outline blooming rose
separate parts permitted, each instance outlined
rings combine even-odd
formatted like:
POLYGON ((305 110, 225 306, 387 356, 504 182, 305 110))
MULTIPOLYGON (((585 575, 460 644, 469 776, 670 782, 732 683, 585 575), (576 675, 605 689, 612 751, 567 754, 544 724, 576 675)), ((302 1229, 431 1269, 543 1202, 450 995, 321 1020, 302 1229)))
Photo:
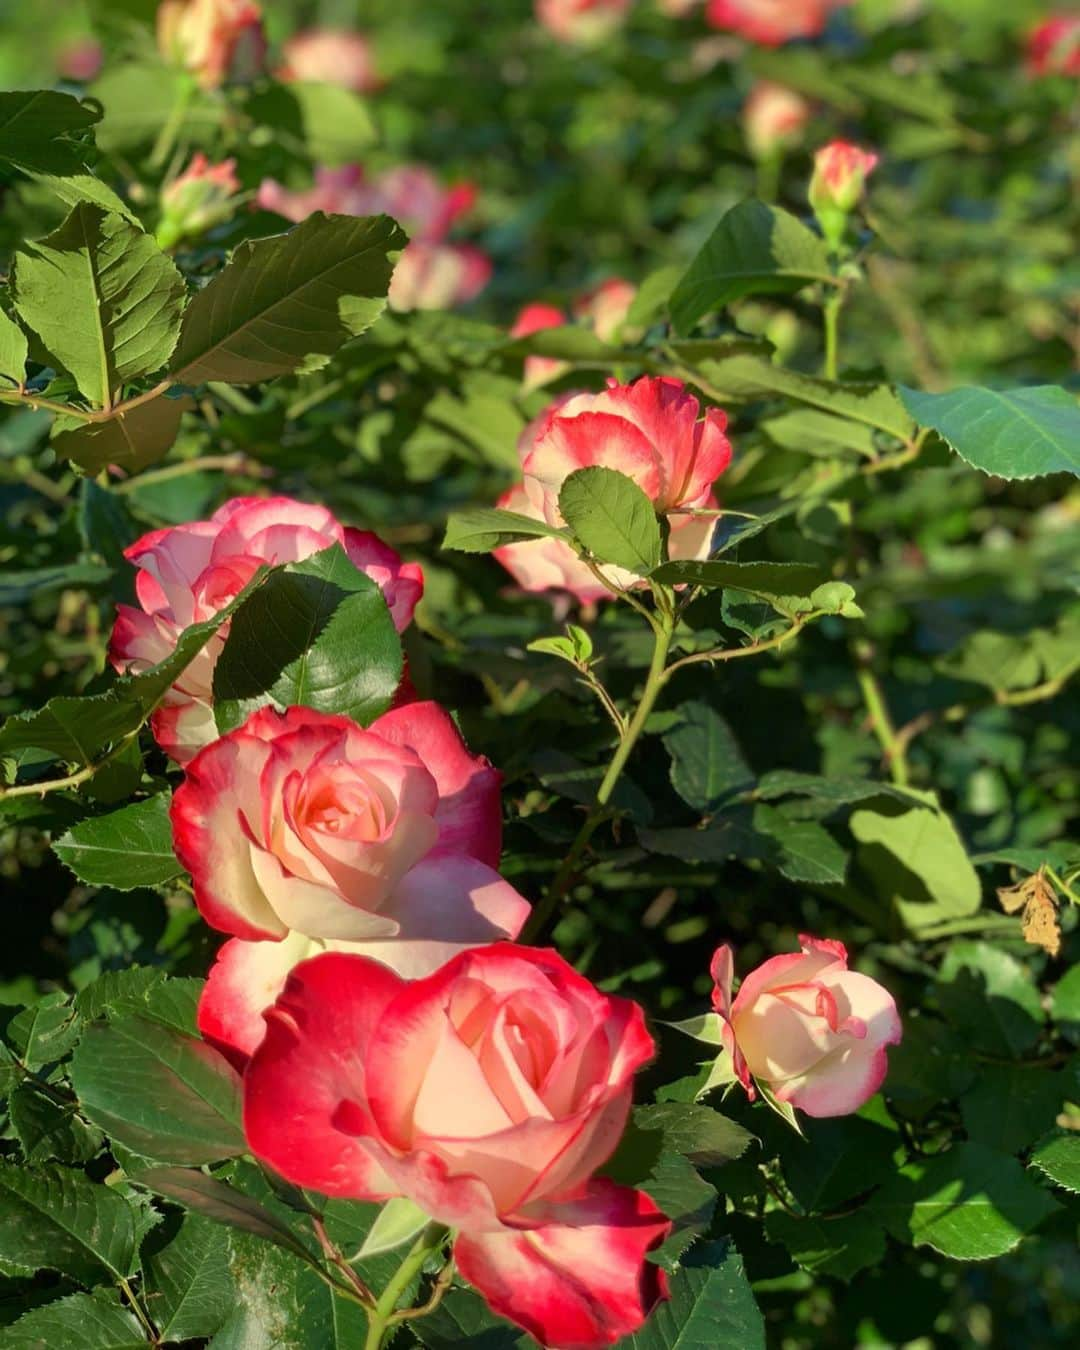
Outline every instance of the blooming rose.
POLYGON ((218 88, 229 79, 251 80, 263 69, 266 48, 260 5, 254 0, 161 0, 157 12, 157 44, 163 58, 190 71, 204 89, 218 88))
POLYGON ((575 317, 587 321, 601 341, 610 343, 618 336, 637 291, 636 286, 622 278, 609 278, 584 294, 574 305, 575 317))
MULTIPOLYGON (((136 593, 140 608, 119 604, 109 649, 110 662, 121 672, 138 673, 171 655, 180 633, 188 626, 212 617, 235 597, 261 565, 301 560, 339 543, 354 564, 380 585, 399 633, 407 627, 423 589, 423 572, 417 564, 403 563, 396 552, 370 533, 343 527, 326 509, 282 497, 265 498, 243 497, 229 500, 210 519, 147 533, 125 550, 125 557, 137 566, 136 593)), ((183 672, 150 722, 153 733, 161 748, 182 765, 216 736, 212 689, 213 672, 229 629, 226 621, 183 672)))
POLYGON ((743 108, 743 125, 748 147, 754 159, 768 159, 797 144, 810 116, 810 103, 795 91, 768 81, 759 81, 754 85, 743 108))
POLYGON ((426 974, 462 948, 518 934, 530 906, 495 870, 501 850, 500 776, 487 760, 469 753, 448 714, 432 702, 417 702, 391 710, 363 729, 349 719, 295 706, 282 713, 267 707, 195 756, 173 798, 172 817, 176 854, 192 876, 195 902, 210 926, 236 936, 224 947, 203 994, 199 1016, 201 1030, 223 1046, 245 1054, 262 1038, 261 1011, 273 1000, 295 963, 327 948, 369 955, 410 977, 426 974))
POLYGON ((880 1087, 887 1070, 886 1046, 900 1042, 902 1029, 895 1002, 886 989, 871 978, 847 969, 847 953, 841 942, 800 935, 800 952, 771 957, 743 979, 736 997, 732 1001, 733 956, 730 946, 721 946, 712 958, 713 1005, 721 1020, 721 1034, 736 1074, 752 1101, 756 1095, 755 1080, 769 1090, 775 1098, 819 1118, 855 1112, 880 1087))
POLYGON ((633 0, 535 0, 536 19, 559 40, 567 43, 592 44, 610 37, 624 21, 633 0))
POLYGON ((1027 46, 1027 67, 1030 74, 1037 77, 1052 75, 1080 76, 1080 15, 1069 15, 1061 14, 1044 20, 1029 36, 1027 46))
POLYGON ((164 187, 161 193, 162 218, 156 234, 159 247, 170 249, 185 238, 196 236, 230 218, 241 186, 235 174, 235 159, 228 159, 218 164, 211 164, 205 155, 200 152, 195 154, 186 170, 164 187))
POLYGON ((359 216, 386 213, 401 223, 412 239, 397 263, 391 282, 388 300, 394 309, 441 308, 470 301, 488 284, 492 270, 489 258, 473 246, 447 243, 445 238, 458 219, 472 208, 476 198, 475 186, 465 182, 445 188, 425 166, 404 164, 369 181, 360 166, 315 170, 315 186, 307 192, 291 192, 272 179, 263 180, 258 193, 258 205, 298 222, 316 210, 359 216))
POLYGON ((706 17, 712 26, 737 33, 754 43, 770 46, 777 46, 795 39, 816 37, 823 32, 831 12, 849 5, 852 0, 709 0, 706 17))
POLYGON ((359 33, 328 28, 309 30, 296 34, 285 43, 283 51, 284 62, 277 74, 285 82, 310 82, 334 84, 361 93, 376 91, 381 85, 370 40, 359 33))
POLYGON ((457 1231, 453 1254, 459 1271, 501 1315, 519 1323, 548 1348, 600 1347, 634 1331, 667 1291, 663 1271, 643 1259, 671 1227, 646 1194, 592 1176, 616 1148, 630 1109, 633 1073, 654 1054, 639 1006, 601 993, 554 952, 499 943, 458 955, 435 973, 411 984, 369 959, 325 954, 296 968, 266 1019, 267 1033, 244 1075, 244 1127, 253 1153, 293 1183, 335 1196, 377 1200, 406 1195, 434 1219, 457 1231))
MULTIPOLYGON (((559 491, 567 475, 590 464, 616 469, 632 478, 670 523, 669 557, 696 558, 708 556, 715 521, 710 517, 694 517, 688 511, 713 505, 712 486, 730 462, 731 448, 725 435, 726 417, 720 409, 709 409, 702 421, 698 421, 699 403, 679 381, 669 378, 644 377, 624 387, 612 380, 602 394, 578 393, 561 398, 527 428, 519 446, 524 481, 501 496, 497 505, 558 526, 564 523, 558 508, 559 491)), ((604 598, 609 592, 565 542, 550 537, 502 546, 494 554, 525 591, 568 590, 583 602, 604 598)), ((602 570, 614 583, 628 588, 643 583, 637 575, 609 565, 602 570)))

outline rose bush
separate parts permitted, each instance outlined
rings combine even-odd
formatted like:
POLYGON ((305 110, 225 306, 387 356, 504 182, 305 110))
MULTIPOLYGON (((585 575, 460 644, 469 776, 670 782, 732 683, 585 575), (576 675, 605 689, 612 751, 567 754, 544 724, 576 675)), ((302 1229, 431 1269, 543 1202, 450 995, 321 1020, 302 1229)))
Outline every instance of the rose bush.
POLYGON ((244 1077, 244 1127, 254 1153, 287 1179, 330 1195, 381 1200, 405 1195, 432 1218, 456 1231, 453 1254, 460 1270, 497 1311, 526 1327, 542 1344, 564 1350, 607 1345, 635 1330, 666 1291, 665 1276, 645 1255, 662 1241, 671 1226, 647 1195, 593 1176, 615 1149, 628 1117, 633 1076, 654 1054, 641 1010, 629 1001, 602 995, 554 952, 498 945, 457 956, 427 978, 409 983, 373 961, 338 955, 319 956, 295 969, 266 1019, 267 1032, 244 1077))
MULTIPOLYGON (((206 521, 155 531, 141 537, 125 551, 125 557, 137 567, 136 590, 140 608, 119 604, 109 647, 110 660, 117 670, 130 673, 149 668, 170 654, 182 629, 216 615, 239 593, 262 565, 302 560, 337 543, 344 547, 351 561, 381 586, 398 632, 407 628, 424 587, 421 567, 403 561, 372 533, 341 526, 327 510, 285 498, 233 498, 206 521)), ((212 674, 227 634, 227 623, 209 640, 170 691, 151 721, 157 743, 176 761, 183 764, 218 735, 213 713, 212 674)))

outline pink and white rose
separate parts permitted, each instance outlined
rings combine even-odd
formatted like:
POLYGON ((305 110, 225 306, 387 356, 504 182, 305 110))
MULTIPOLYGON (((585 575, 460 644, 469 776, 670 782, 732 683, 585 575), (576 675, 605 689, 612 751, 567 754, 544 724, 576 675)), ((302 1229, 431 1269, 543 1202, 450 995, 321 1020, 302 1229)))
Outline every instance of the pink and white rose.
POLYGON ((800 953, 783 954, 765 961, 742 980, 738 994, 732 1000, 733 954, 730 946, 721 946, 712 958, 713 1006, 720 1019, 721 1037, 738 1079, 752 1101, 760 1085, 776 1099, 820 1118, 853 1113, 878 1090, 887 1072, 886 1046, 899 1043, 903 1031, 894 999, 880 983, 847 967, 847 951, 840 942, 800 935, 800 953))
POLYGON ((603 342, 611 343, 618 337, 637 292, 637 287, 625 279, 612 277, 589 290, 574 304, 575 317, 586 322, 603 342))
POLYGON ((266 45, 260 5, 254 0, 160 0, 157 11, 157 47, 165 61, 190 71, 203 89, 215 89, 230 80, 250 81, 262 72, 265 63, 266 45))
MULTIPOLYGON (((669 557, 676 559, 708 557, 715 519, 691 513, 716 504, 711 488, 730 463, 731 448, 725 434, 726 414, 713 407, 699 420, 700 405, 679 380, 644 377, 627 386, 611 380, 605 392, 567 394, 527 427, 518 448, 524 480, 501 497, 496 505, 560 527, 564 522, 558 508, 559 489, 571 472, 595 464, 621 471, 635 481, 669 522, 669 557)), ((566 542, 550 537, 502 546, 494 555, 527 591, 567 590, 584 603, 606 597, 610 593, 566 542)), ((629 588, 644 584, 641 578, 623 569, 606 565, 604 575, 616 585, 629 588)))
MULTIPOLYGON (((553 305, 542 303, 533 303, 524 307, 519 313, 510 330, 510 337, 515 338, 528 337, 537 332, 565 326, 569 321, 569 316, 561 309, 553 305)), ((558 378, 569 369, 567 363, 557 358, 531 355, 526 357, 523 366, 523 386, 526 391, 538 388, 558 378)))
POLYGON ((807 100, 793 89, 768 81, 759 81, 753 87, 744 105, 742 119, 748 149, 754 158, 760 160, 770 159, 799 144, 802 133, 810 119, 811 107, 807 100))
POLYGON ((330 1195, 378 1201, 405 1195, 434 1219, 455 1230, 454 1257, 458 1269, 499 1314, 521 1325, 545 1346, 566 1350, 606 1346, 635 1331, 668 1289, 663 1271, 644 1259, 671 1227, 646 1194, 594 1176, 617 1146, 630 1110, 633 1074, 654 1055, 641 1008, 627 1000, 602 994, 553 951, 498 944, 462 953, 428 977, 409 983, 374 961, 339 955, 323 955, 296 968, 266 1019, 267 1033, 244 1074, 244 1128, 254 1155, 292 1182, 330 1195))
POLYGON ((824 31, 831 13, 850 4, 852 0, 709 0, 705 16, 712 27, 734 32, 754 43, 769 46, 778 46, 793 40, 817 37, 824 31))
POLYGON ((301 707, 262 710, 194 757, 170 809, 177 856, 191 874, 196 904, 210 926, 233 935, 212 971, 200 1002, 199 1025, 204 1035, 237 1057, 250 1053, 263 1035, 262 1014, 295 964, 316 953, 332 949, 369 956, 410 978, 427 974, 463 948, 517 935, 530 907, 496 871, 501 848, 500 775, 485 758, 470 754, 448 714, 432 702, 416 702, 389 711, 364 729, 350 720, 301 707))
POLYGON ((196 237, 230 218, 235 209, 241 186, 235 172, 236 160, 231 158, 213 165, 203 153, 197 152, 185 170, 162 189, 161 196, 162 217, 156 235, 157 243, 164 249, 170 249, 186 238, 196 237))
POLYGON ((863 196, 866 179, 880 161, 878 155, 849 142, 834 140, 817 151, 814 160, 814 171, 809 190, 810 205, 820 215, 824 210, 849 214, 863 196))
POLYGON ((1028 37, 1027 48, 1027 70, 1032 77, 1063 76, 1080 77, 1080 15, 1059 14, 1046 19, 1035 28, 1028 37))
POLYGON ((382 87, 371 41, 360 33, 345 29, 320 28, 303 31, 293 36, 284 44, 282 64, 277 75, 285 83, 304 82, 333 84, 360 93, 370 93, 382 87))
POLYGON ((535 0, 535 11, 538 22, 560 41, 573 44, 592 45, 611 37, 623 23, 632 4, 632 0, 535 0))
MULTIPOLYGON (((231 499, 208 520, 149 532, 125 550, 125 557, 137 567, 136 592, 139 607, 119 605, 108 652, 111 663, 119 672, 138 673, 170 656, 183 629, 213 617, 241 591, 261 565, 299 561, 338 543, 354 564, 380 585, 399 633, 407 627, 423 590, 423 573, 418 564, 403 563, 397 553, 372 533, 342 526, 327 509, 284 497, 231 499)), ((150 721, 154 737, 165 752, 182 765, 217 736, 213 707, 213 672, 228 633, 227 620, 186 668, 150 721)))

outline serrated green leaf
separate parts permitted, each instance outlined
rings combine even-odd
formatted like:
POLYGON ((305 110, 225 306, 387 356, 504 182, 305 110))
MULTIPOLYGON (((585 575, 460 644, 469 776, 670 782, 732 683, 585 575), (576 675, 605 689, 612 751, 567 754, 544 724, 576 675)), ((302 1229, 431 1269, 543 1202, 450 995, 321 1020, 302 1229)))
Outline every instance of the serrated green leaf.
POLYGON ((64 1095, 49 1090, 47 1086, 32 1079, 26 1079, 15 1087, 8 1101, 8 1110, 11 1123, 27 1161, 33 1163, 55 1159, 68 1164, 86 1163, 95 1157, 101 1149, 104 1140, 101 1132, 80 1117, 75 1101, 64 1101, 64 1095))
POLYGON ((771 597, 808 595, 826 579, 825 569, 815 564, 788 562, 757 562, 741 563, 711 559, 702 561, 685 560, 663 563, 653 574, 653 579, 667 583, 687 583, 713 588, 730 586, 751 594, 771 597))
POLYGON ((813 282, 834 285, 825 244, 820 237, 787 212, 752 199, 735 205, 722 219, 677 284, 670 298, 670 310, 677 333, 685 336, 703 316, 749 294, 792 293, 813 282))
POLYGON ((193 406, 191 398, 161 396, 102 422, 82 424, 63 430, 59 421, 50 444, 58 456, 69 459, 92 476, 113 464, 130 472, 140 471, 164 457, 177 438, 183 413, 193 406))
POLYGON ((55 1269, 84 1284, 100 1283, 107 1275, 123 1279, 132 1273, 136 1259, 134 1210, 120 1194, 74 1170, 53 1165, 31 1168, 0 1160, 0 1257, 33 1270, 55 1269))
POLYGON ((0 157, 24 170, 64 174, 78 171, 84 166, 85 137, 91 127, 100 120, 101 112, 90 104, 85 104, 70 95, 50 90, 0 92, 0 157))
POLYGON ((1051 1133, 1042 1139, 1030 1155, 1029 1165, 1037 1169, 1057 1185, 1075 1194, 1080 1193, 1080 1136, 1074 1132, 1059 1130, 1051 1133))
POLYGON ((566 532, 543 521, 514 512, 491 508, 477 508, 466 511, 453 513, 448 519, 442 547, 469 553, 487 553, 498 547, 523 540, 542 537, 566 538, 566 532))
POLYGON ((663 736, 663 742, 671 758, 671 782, 677 793, 690 806, 704 813, 712 813, 727 798, 752 784, 753 775, 727 722, 707 703, 696 701, 683 704, 679 710, 680 722, 663 736))
POLYGON ((780 448, 802 453, 833 458, 837 453, 873 458, 877 452, 871 427, 825 412, 806 408, 780 414, 760 422, 760 429, 780 448))
POLYGON ((877 1220, 861 1211, 826 1219, 797 1216, 775 1209, 765 1216, 765 1232, 770 1241, 783 1244, 799 1266, 813 1274, 849 1280, 858 1272, 881 1261, 886 1251, 885 1232, 877 1220))
POLYGON ((1045 385, 1006 391, 968 386, 943 394, 930 394, 900 386, 899 393, 906 408, 919 423, 938 432, 964 461, 988 474, 1015 481, 1064 471, 1080 477, 1080 406, 1074 396, 1058 386, 1045 385))
POLYGON ((559 493, 559 511, 576 537, 598 560, 624 568, 639 575, 647 575, 659 564, 661 553, 660 528, 652 502, 632 479, 616 470, 597 465, 573 471, 564 481, 559 493))
POLYGON ((869 780, 829 778, 788 770, 773 770, 763 775, 758 781, 754 790, 755 797, 766 800, 792 795, 809 797, 827 807, 838 807, 881 795, 903 802, 915 801, 910 795, 888 783, 869 780))
POLYGON ((61 1298, 29 1311, 0 1333, 0 1344, 4 1350, 144 1350, 148 1343, 134 1314, 120 1304, 118 1296, 110 1291, 100 1291, 93 1294, 77 1293, 61 1298))
POLYGON ((45 995, 15 1015, 8 1024, 5 1034, 9 1043, 15 1047, 24 1065, 28 1068, 34 1070, 63 1059, 75 1045, 81 1031, 81 1020, 64 992, 57 991, 45 995))
POLYGON ((238 1074, 218 1052, 203 1042, 139 1015, 88 1026, 72 1059, 71 1080, 85 1114, 112 1137, 143 1156, 164 1162, 203 1163, 234 1156, 246 1150, 240 1123, 240 1090, 238 1074))
POLYGON ((1075 1091, 1075 1082, 1070 1075, 1021 1064, 1007 1065, 984 1065, 975 1084, 960 1100, 961 1116, 970 1139, 1009 1154, 1016 1153, 1044 1134, 1052 1127, 1068 1096, 1075 1091))
POLYGON ((1041 663, 1038 656, 1025 638, 987 631, 974 633, 958 650, 948 654, 938 665, 941 670, 957 679, 968 680, 1001 691, 1024 688, 1036 683, 1040 679, 1041 663))
POLYGON ((756 1304, 739 1255, 728 1239, 698 1244, 687 1254, 671 1284, 671 1299, 659 1305, 643 1328, 626 1339, 625 1346, 638 1350, 716 1350, 720 1347, 736 1347, 740 1350, 766 1350, 764 1319, 756 1304))
POLYGON ((105 815, 90 818, 73 827, 53 843, 53 850, 79 879, 89 884, 107 886, 120 890, 161 885, 184 872, 173 852, 169 808, 172 794, 164 793, 143 801, 135 802, 105 815))
POLYGON ((82 394, 98 408, 110 405, 123 382, 151 373, 165 364, 176 342, 186 285, 174 265, 149 236, 120 216, 85 201, 76 206, 58 230, 39 242, 25 243, 15 256, 12 275, 12 293, 19 316, 40 339, 57 362, 72 374, 82 394))
POLYGON ((992 1055, 1019 1057, 1036 1042, 1045 1016, 1039 992, 1027 967, 1009 953, 987 942, 965 941, 953 943, 946 953, 938 974, 938 999, 951 1022, 963 1032, 970 1046, 992 1055))
POLYGON ((464 1347, 475 1346, 480 1350, 535 1350, 536 1341, 525 1332, 494 1315, 484 1300, 471 1289, 454 1287, 447 1294, 434 1312, 413 1323, 412 1330, 425 1350, 460 1350, 464 1347))
POLYGON ((270 576, 265 587, 237 612, 213 672, 214 715, 222 732, 240 724, 253 710, 271 703, 282 709, 298 704, 345 716, 366 725, 390 706, 400 682, 403 664, 401 643, 380 587, 349 560, 343 549, 336 545, 302 561, 288 564, 270 576))
POLYGON ((28 355, 28 345, 25 332, 0 308, 0 377, 15 386, 21 386, 25 377, 25 367, 28 355))
POLYGON ((249 384, 298 370, 314 356, 329 357, 347 341, 369 327, 385 306, 395 256, 407 241, 405 235, 389 217, 352 217, 314 213, 286 234, 240 244, 229 263, 188 305, 170 368, 176 380, 192 385, 211 380, 249 384))
POLYGON ((291 145, 315 163, 332 167, 357 163, 376 139, 376 129, 366 104, 357 94, 342 85, 325 83, 293 82, 275 83, 258 88, 246 102, 246 111, 259 125, 273 130, 277 144, 291 145))
POLYGON ((229 1240, 224 1228, 197 1214, 187 1214, 170 1241, 145 1256, 143 1294, 146 1310, 164 1342, 184 1341, 212 1336, 235 1310, 237 1291, 229 1269, 229 1240))
POLYGON ((633 1114, 634 1126, 647 1132, 659 1132, 663 1137, 663 1149, 676 1152, 698 1167, 707 1168, 718 1167, 741 1156, 755 1137, 742 1126, 710 1107, 699 1104, 666 1103, 638 1108, 633 1114))
POLYGON ((1013 1158, 973 1142, 955 1146, 931 1159, 911 1162, 870 1199, 867 1212, 881 1220, 898 1240, 932 1248, 955 1260, 986 1260, 1012 1250, 1022 1238, 1058 1208, 1056 1201, 1030 1178, 1013 1158))

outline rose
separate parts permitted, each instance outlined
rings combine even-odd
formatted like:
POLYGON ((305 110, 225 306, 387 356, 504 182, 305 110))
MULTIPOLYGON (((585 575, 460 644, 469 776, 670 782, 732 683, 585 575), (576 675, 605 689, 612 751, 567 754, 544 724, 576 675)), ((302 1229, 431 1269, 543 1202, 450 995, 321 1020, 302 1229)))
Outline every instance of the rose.
POLYGON ((774 1097, 815 1117, 837 1116, 856 1111, 880 1087, 887 1070, 886 1046, 900 1042, 902 1030, 895 1002, 886 989, 872 978, 847 969, 847 952, 840 942, 800 935, 800 952, 771 957, 743 979, 736 997, 732 1000, 733 955, 730 946, 719 947, 710 969, 714 980, 713 1005, 719 1017, 721 1037, 737 1076, 752 1101, 756 1095, 755 1082, 774 1097))
POLYGON ((586 45, 598 43, 611 36, 624 21, 633 0, 535 0, 536 19, 560 41, 586 45))
POLYGON ((400 221, 412 237, 396 265, 389 291, 390 306, 398 310, 441 308, 472 301, 490 281, 492 266, 489 257, 474 246, 445 242, 450 229, 475 204, 476 190, 470 182, 444 187, 425 166, 404 164, 369 181, 360 166, 316 170, 314 187, 304 192, 289 191, 273 179, 263 180, 256 197, 259 205, 297 222, 317 210, 358 216, 385 213, 400 221))
POLYGON ((809 120, 811 111, 809 103, 795 91, 768 81, 759 81, 754 85, 743 108, 743 125, 748 147, 754 159, 767 160, 798 144, 801 133, 809 120))
MULTIPOLYGON (((518 314, 510 330, 510 337, 515 338, 527 337, 544 330, 565 326, 569 321, 569 316, 561 309, 553 305, 542 303, 532 303, 524 307, 518 314)), ((557 358, 531 355, 525 358, 523 369, 523 387, 527 391, 537 388, 558 378, 570 368, 567 363, 557 358)))
POLYGON ((186 170, 163 188, 161 194, 162 218, 156 233, 157 243, 164 249, 170 249, 186 238, 200 235, 212 227, 229 219, 233 211, 240 185, 235 173, 235 159, 229 159, 213 165, 200 151, 195 154, 186 170))
POLYGON ((834 140, 815 152, 814 172, 809 191, 810 204, 819 216, 825 211, 839 212, 846 215, 855 207, 863 193, 866 178, 879 162, 879 156, 848 142, 834 140))
POLYGON ((1037 26, 1027 40, 1027 70, 1032 76, 1039 77, 1051 75, 1080 76, 1080 16, 1060 14, 1047 19, 1037 26))
POLYGON ((617 1146, 628 1115, 634 1072, 654 1054, 639 1006, 601 993, 554 952, 497 944, 460 954, 427 978, 410 983, 370 959, 325 954, 296 967, 267 1018, 267 1033, 244 1078, 244 1128, 253 1154, 295 1184, 331 1195, 374 1200, 406 1195, 436 1221, 458 1231, 453 1250, 458 1268, 500 1314, 522 1325, 547 1347, 604 1346, 635 1330, 667 1290, 663 1272, 643 1259, 671 1227, 645 1194, 592 1176, 617 1146))
POLYGON ((364 953, 410 976, 426 974, 462 947, 517 935, 530 907, 495 871, 501 848, 500 776, 486 759, 470 754, 448 715, 434 703, 419 702, 393 709, 363 729, 348 719, 294 706, 282 714, 268 707, 198 753, 174 795, 171 811, 176 855, 191 873, 196 905, 211 926, 235 936, 224 948, 205 988, 198 1015, 202 1032, 233 1052, 248 1053, 262 1036, 261 1015, 296 962, 327 948, 364 953))
POLYGON ((619 334, 637 292, 636 286, 622 278, 609 278, 581 296, 574 306, 575 317, 587 321, 601 341, 611 344, 619 334))
MULTIPOLYGON (((149 668, 171 654, 182 629, 213 616, 238 593, 262 564, 298 561, 338 543, 353 562, 381 587, 399 633, 407 627, 423 589, 423 572, 417 564, 402 563, 398 555, 373 534, 341 526, 326 508, 307 505, 286 497, 261 498, 243 497, 226 502, 210 519, 148 533, 125 550, 125 557, 137 566, 136 593, 140 608, 120 604, 110 642, 109 659, 117 670, 131 673, 149 668)), ((218 735, 213 714, 212 673, 225 642, 227 623, 213 636, 174 684, 150 723, 157 743, 177 762, 183 763, 218 735)))
POLYGON ((229 78, 251 80, 263 69, 266 48, 260 5, 253 0, 161 0, 157 12, 157 41, 159 50, 164 59, 191 72, 204 89, 218 88, 229 78))
MULTIPOLYGON (((603 342, 610 343, 618 335, 637 290, 633 284, 620 278, 610 278, 585 293, 574 303, 574 317, 585 322, 603 342)), ((557 306, 541 302, 527 305, 519 312, 510 330, 510 336, 514 338, 526 337, 543 330, 565 326, 569 323, 569 316, 557 306)), ((528 391, 555 380, 571 368, 569 364, 557 358, 532 355, 525 357, 523 371, 523 387, 528 391)))
MULTIPOLYGON (((603 465, 631 476, 670 525, 668 551, 671 558, 695 558, 708 556, 715 520, 690 514, 690 510, 713 505, 712 485, 730 462, 731 448, 725 435, 726 417, 720 409, 709 409, 702 421, 698 421, 699 403, 679 381, 669 378, 644 377, 624 387, 612 380, 604 393, 573 393, 556 402, 524 431, 519 447, 524 482, 501 496, 498 506, 558 525, 564 524, 558 508, 558 492, 569 473, 590 465, 603 465)), ((566 589, 586 603, 610 593, 565 542, 551 537, 506 545, 494 553, 524 590, 566 589)), ((628 587, 644 584, 639 576, 620 568, 606 567, 601 570, 612 583, 628 587)))
POLYGON ((304 31, 293 36, 284 44, 282 65, 277 75, 284 82, 318 82, 332 84, 361 93, 373 92, 381 87, 382 82, 378 74, 372 45, 366 37, 353 31, 326 28, 304 31))
POLYGON ((706 17, 713 27, 736 32, 753 43, 776 46, 795 39, 816 37, 824 31, 830 12, 847 6, 852 0, 709 0, 706 17))

